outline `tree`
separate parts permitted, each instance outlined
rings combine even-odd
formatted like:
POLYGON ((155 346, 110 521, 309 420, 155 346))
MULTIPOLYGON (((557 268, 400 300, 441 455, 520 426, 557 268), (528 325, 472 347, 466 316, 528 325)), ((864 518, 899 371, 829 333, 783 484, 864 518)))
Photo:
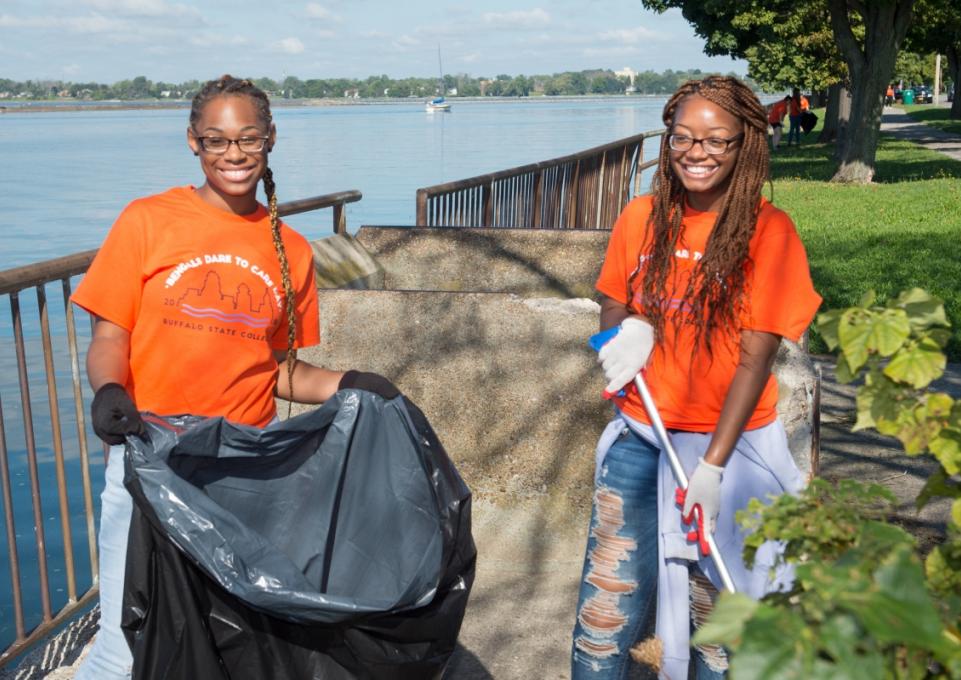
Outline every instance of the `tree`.
MULTIPOLYGON (((815 6, 827 13, 831 30, 847 69, 852 94, 849 133, 839 141, 839 167, 833 179, 840 182, 870 182, 873 178, 883 96, 894 67, 895 57, 911 23, 914 0, 808 0, 806 11, 813 11, 815 6)), ((757 0, 714 0, 708 3, 695 0, 641 0, 644 7, 662 12, 671 7, 681 8, 683 15, 706 41, 705 51, 709 54, 726 54, 736 57, 745 57, 747 48, 760 44, 771 33, 762 27, 771 23, 773 16, 779 21, 785 21, 800 6, 778 0, 762 3, 757 0), (756 21, 735 21, 751 14, 758 16, 756 21)))
POLYGON ((884 93, 892 75, 897 54, 911 24, 914 0, 828 0, 832 30, 847 66, 852 86, 852 95, 849 133, 843 139, 839 150, 840 164, 832 180, 842 182, 867 183, 873 179, 884 93), (863 39, 859 39, 858 28, 862 24, 864 29, 863 39))
POLYGON ((917 18, 908 35, 906 42, 909 48, 925 53, 942 53, 947 56, 948 68, 954 91, 950 117, 956 119, 961 117, 961 51, 961 7, 956 0, 918 0, 917 18))

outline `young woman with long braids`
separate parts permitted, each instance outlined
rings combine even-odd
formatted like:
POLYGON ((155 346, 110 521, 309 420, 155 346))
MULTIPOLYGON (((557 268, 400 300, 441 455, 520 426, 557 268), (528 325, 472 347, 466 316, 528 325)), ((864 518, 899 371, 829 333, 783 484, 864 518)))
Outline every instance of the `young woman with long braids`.
MULTIPOLYGON (((706 532, 712 532, 739 591, 759 596, 772 586, 765 557, 749 572, 739 557, 743 540, 732 517, 751 498, 797 490, 802 483, 776 412, 777 386, 771 370, 782 337, 798 341, 821 302, 811 283, 805 251, 790 218, 760 195, 768 176, 767 114, 751 90, 735 78, 713 76, 683 84, 662 111, 666 128, 651 194, 633 200, 615 223, 597 286, 601 296, 600 329, 621 329, 598 354, 617 413, 598 443, 594 502, 572 650, 572 679, 628 677, 632 645, 649 636, 656 609, 656 637, 664 645, 654 661, 664 678, 686 679, 690 654, 689 569, 699 569, 719 586, 715 569, 688 534, 694 506, 700 506, 706 532), (632 381, 641 370, 691 482, 681 509, 674 501, 675 482, 649 425, 650 421, 632 381)), ((697 678, 721 677, 726 663, 722 649, 696 655, 697 678)))
POLYGON ((276 418, 275 397, 310 404, 323 403, 342 387, 366 389, 391 399, 400 393, 386 378, 372 373, 334 371, 296 360, 296 348, 319 343, 319 321, 311 249, 306 240, 278 220, 275 185, 267 160, 277 137, 267 96, 250 82, 226 75, 205 84, 192 101, 187 145, 199 159, 206 180, 201 187, 184 186, 132 202, 120 215, 72 299, 97 319, 87 357, 87 375, 95 394, 91 409, 93 429, 111 447, 108 458, 99 537, 101 622, 96 641, 76 677, 81 680, 107 680, 129 677, 132 659, 120 627, 127 535, 132 509, 131 499, 123 486, 123 445, 126 436, 143 432, 142 410, 164 415, 187 414, 224 417, 236 423, 264 427, 276 418), (262 178, 269 208, 257 202, 257 185, 262 178))

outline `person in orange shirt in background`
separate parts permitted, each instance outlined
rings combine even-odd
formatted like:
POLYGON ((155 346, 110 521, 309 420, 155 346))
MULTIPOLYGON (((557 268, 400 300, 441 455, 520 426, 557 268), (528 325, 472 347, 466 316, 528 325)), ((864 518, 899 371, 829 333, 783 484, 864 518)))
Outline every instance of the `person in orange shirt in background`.
POLYGON ((895 93, 893 85, 889 84, 886 91, 885 100, 885 104, 889 106, 895 104, 895 93))
POLYGON ((620 328, 598 353, 616 410, 596 449, 594 501, 572 644, 572 680, 621 680, 631 673, 631 646, 648 636, 655 609, 663 677, 687 678, 689 658, 695 665, 698 680, 721 677, 726 666, 723 650, 689 653, 688 569, 698 573, 704 561, 677 556, 673 550, 695 551, 686 531, 697 505, 704 520, 700 530, 714 534, 739 591, 756 592, 738 578, 745 573, 733 517, 750 499, 795 490, 802 483, 777 412, 777 383, 771 371, 782 337, 797 341, 809 325, 821 301, 813 286, 804 247, 790 217, 761 196, 769 174, 767 124, 773 120, 750 88, 734 77, 712 76, 683 84, 667 103, 661 116, 666 127, 651 193, 631 200, 614 224, 596 288, 600 295, 600 330, 620 328), (641 371, 690 479, 682 509, 674 506, 673 479, 632 380, 641 371), (680 567, 683 586, 672 578, 680 567))
POLYGON ((365 389, 389 399, 400 395, 395 386, 379 374, 325 369, 296 359, 296 349, 320 342, 318 307, 311 248, 307 241, 278 219, 274 180, 267 160, 277 138, 266 94, 250 82, 226 75, 205 84, 193 99, 186 141, 206 178, 202 187, 182 186, 132 202, 119 216, 71 300, 96 318, 87 358, 87 376, 95 393, 90 414, 95 433, 110 446, 99 526, 101 619, 96 641, 76 674, 77 680, 120 680, 131 677, 132 655, 120 627, 128 532, 133 500, 123 486, 125 437, 144 434, 143 410, 162 415, 220 416, 243 425, 263 427, 276 419, 275 396, 309 405, 325 401, 341 388, 365 389), (257 187, 262 179, 269 208, 257 202, 257 187))
POLYGON ((801 134, 801 118, 803 113, 809 109, 809 102, 800 92, 799 88, 794 88, 789 99, 789 121, 790 125, 787 140, 787 146, 791 146, 792 136, 798 145, 800 144, 801 134))
POLYGON ((787 113, 790 100, 790 96, 785 96, 783 100, 780 100, 771 105, 768 110, 768 122, 772 129, 771 142, 773 150, 777 150, 783 133, 783 120, 787 113))

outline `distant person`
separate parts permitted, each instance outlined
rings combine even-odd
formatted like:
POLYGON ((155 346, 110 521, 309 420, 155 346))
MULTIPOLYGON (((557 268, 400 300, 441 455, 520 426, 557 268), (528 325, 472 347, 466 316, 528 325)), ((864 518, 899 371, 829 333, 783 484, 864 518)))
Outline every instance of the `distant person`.
POLYGON ((801 122, 802 114, 810 108, 808 100, 801 94, 799 88, 794 88, 788 102, 789 104, 789 131, 787 139, 787 146, 790 146, 793 138, 796 144, 800 145, 802 127, 801 122))
POLYGON ((263 427, 276 419, 275 397, 310 404, 325 402, 340 388, 353 387, 372 391, 390 399, 399 393, 385 377, 370 373, 332 371, 297 360, 296 349, 319 343, 319 318, 311 248, 305 239, 278 219, 275 185, 267 160, 277 138, 267 96, 250 82, 226 75, 204 85, 192 100, 186 145, 198 158, 206 180, 201 187, 181 186, 130 203, 120 215, 71 300, 96 318, 87 358, 87 375, 95 394, 90 412, 95 433, 110 446, 99 527, 101 630, 75 677, 79 680, 112 680, 130 677, 132 657, 120 627, 128 530, 133 502, 123 485, 125 438, 145 432, 140 410, 166 415, 222 416, 235 423, 263 427), (269 206, 260 205, 255 194, 262 179, 269 206))
POLYGON ((885 104, 888 106, 895 104, 895 91, 893 85, 889 84, 886 91, 885 98, 885 104))
POLYGON ((787 115, 788 107, 791 97, 788 95, 782 100, 776 102, 769 107, 768 112, 768 122, 772 128, 771 143, 773 151, 778 149, 783 132, 783 119, 787 115))
MULTIPOLYGON (((662 116, 666 129, 651 192, 630 202, 615 222, 596 288, 601 298, 600 328, 620 330, 600 351, 607 392, 612 395, 616 413, 597 445, 593 507, 572 644, 572 680, 628 678, 632 645, 648 637, 656 609, 662 677, 687 679, 690 656, 689 569, 700 575, 710 558, 698 559, 697 544, 687 536, 695 505, 705 520, 698 530, 714 534, 739 591, 756 594, 770 588, 769 564, 758 564, 752 572, 744 567, 733 517, 749 500, 801 489, 803 479, 790 454, 785 431, 777 415, 778 384, 771 371, 782 337, 797 341, 809 325, 821 301, 813 287, 804 247, 789 216, 761 196, 769 171, 766 111, 749 87, 734 77, 711 76, 683 84, 665 105, 662 116), (683 508, 674 505, 674 478, 649 425, 650 418, 632 383, 641 370, 690 480, 683 508)), ((698 680, 723 676, 727 662, 722 648, 692 652, 698 680)))

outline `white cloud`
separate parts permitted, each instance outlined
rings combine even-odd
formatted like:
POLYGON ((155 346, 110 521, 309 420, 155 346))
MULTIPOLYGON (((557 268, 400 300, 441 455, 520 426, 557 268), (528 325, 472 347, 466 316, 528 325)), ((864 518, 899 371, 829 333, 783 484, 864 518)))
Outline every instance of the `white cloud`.
POLYGON ((632 45, 658 39, 664 36, 642 26, 636 26, 636 27, 624 29, 617 29, 600 33, 598 34, 598 38, 605 41, 618 43, 626 45, 632 45))
POLYGON ((391 36, 387 33, 382 31, 376 30, 371 30, 367 31, 362 31, 359 35, 363 38, 370 39, 385 39, 391 36))
POLYGON ((341 21, 341 18, 319 3, 311 2, 306 5, 305 9, 305 13, 308 18, 329 21, 341 21))
POLYGON ((208 32, 192 33, 189 38, 189 42, 192 46, 204 48, 208 48, 212 45, 225 45, 237 47, 251 45, 252 41, 248 37, 237 34, 230 35, 208 32))
POLYGON ((420 41, 409 35, 406 34, 402 35, 393 42, 393 46, 401 48, 406 48, 415 46, 420 45, 420 41))
POLYGON ((79 74, 81 70, 80 64, 72 63, 66 65, 62 67, 62 72, 66 75, 73 76, 79 74))
POLYGON ((5 14, 0 16, 0 28, 10 28, 51 29, 65 30, 72 33, 101 33, 130 30, 131 26, 123 20, 107 17, 97 14, 80 17, 66 17, 46 16, 18 17, 5 14))
POLYGON ((171 4, 163 0, 82 0, 83 4, 97 10, 124 15, 159 17, 168 16, 180 17, 187 16, 199 17, 200 13, 196 8, 180 3, 171 4))
POLYGON ((284 53, 293 55, 302 53, 305 51, 305 47, 302 41, 295 37, 288 37, 279 41, 274 44, 275 49, 284 53))
POLYGON ((490 12, 483 15, 483 22, 491 27, 508 29, 529 28, 539 28, 551 22, 551 18, 548 12, 540 8, 536 8, 529 10, 519 10, 507 12, 490 12))

